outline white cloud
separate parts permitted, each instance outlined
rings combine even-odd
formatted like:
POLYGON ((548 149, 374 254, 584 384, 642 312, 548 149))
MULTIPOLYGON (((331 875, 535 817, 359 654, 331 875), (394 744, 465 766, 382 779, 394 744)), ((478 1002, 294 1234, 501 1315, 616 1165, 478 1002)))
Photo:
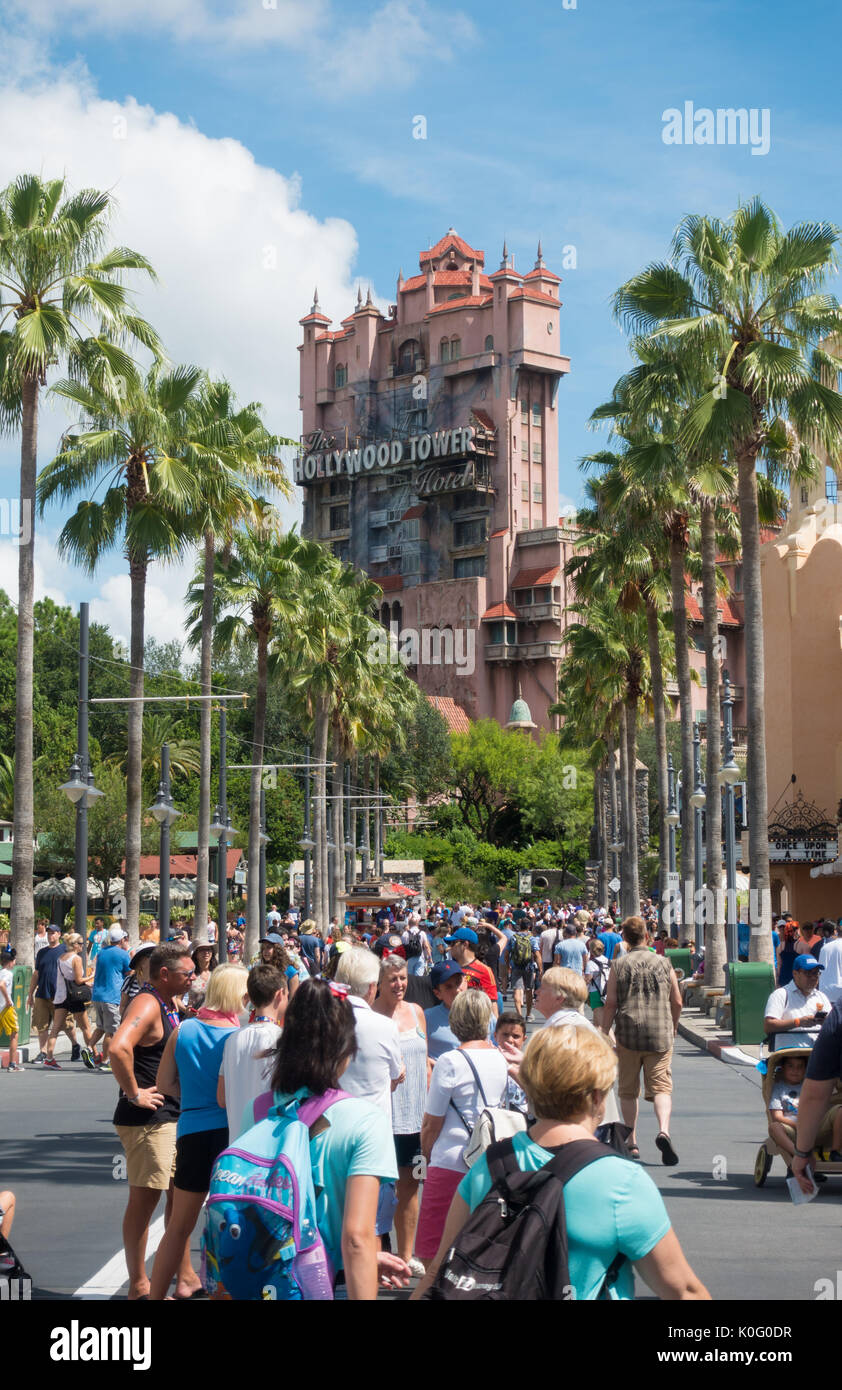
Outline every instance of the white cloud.
MULTIPOLYGON (((262 400, 270 428, 295 439, 300 431, 298 362, 299 320, 309 309, 316 282, 322 306, 337 322, 353 309, 356 283, 351 273, 358 246, 353 226, 339 218, 318 219, 301 207, 301 181, 259 164, 243 145, 234 139, 211 139, 171 114, 157 112, 130 99, 122 103, 101 100, 80 73, 56 72, 50 81, 29 80, 25 89, 7 88, 0 93, 0 128, 16 133, 0 147, 0 186, 28 168, 52 176, 66 171, 71 187, 91 186, 111 189, 117 202, 112 239, 143 251, 159 273, 157 287, 135 280, 140 310, 157 326, 173 362, 193 362, 229 379, 242 400, 262 400)), ((57 438, 46 416, 38 444, 41 459, 48 458, 57 438)), ((281 507, 290 522, 300 516, 300 502, 281 507)))
POLYGON ((304 55, 300 74, 327 96, 341 96, 370 87, 375 73, 378 86, 404 86, 415 79, 428 61, 451 62, 462 45, 478 38, 469 17, 457 10, 432 8, 425 0, 387 0, 360 24, 348 23, 343 7, 328 0, 237 0, 234 4, 212 0, 61 0, 12 0, 6 7, 6 19, 16 22, 21 34, 66 32, 106 39, 133 33, 166 35, 178 43, 219 48, 260 49, 277 44, 304 55))

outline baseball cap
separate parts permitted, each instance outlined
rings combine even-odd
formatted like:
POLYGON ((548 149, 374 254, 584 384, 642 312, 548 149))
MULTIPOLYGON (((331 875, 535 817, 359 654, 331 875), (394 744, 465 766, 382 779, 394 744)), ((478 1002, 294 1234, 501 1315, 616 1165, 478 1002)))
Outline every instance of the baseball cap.
POLYGON ((115 924, 110 929, 108 935, 110 941, 115 943, 127 938, 128 935, 123 928, 115 924))
POLYGON ((824 970, 825 966, 811 954, 805 953, 797 956, 793 962, 793 970, 824 970))
POLYGON ((430 982, 433 988, 439 987, 443 982, 456 976, 461 976, 463 972, 461 967, 455 961, 441 961, 434 966, 430 973, 430 982))
POLYGON ((266 943, 283 945, 283 938, 277 933, 270 933, 265 936, 260 938, 260 944, 266 943))
POLYGON ((476 933, 468 927, 461 927, 451 934, 443 939, 447 945, 457 941, 462 941, 474 944, 478 944, 479 939, 476 933))

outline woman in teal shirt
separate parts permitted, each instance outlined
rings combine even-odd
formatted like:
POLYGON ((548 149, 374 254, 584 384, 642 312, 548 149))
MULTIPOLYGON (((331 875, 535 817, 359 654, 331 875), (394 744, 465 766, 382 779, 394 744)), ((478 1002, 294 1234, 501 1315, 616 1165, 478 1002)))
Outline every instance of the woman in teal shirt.
MULTIPOLYGON (((711 1297, 685 1259, 657 1188, 643 1169, 630 1160, 611 1155, 578 1172, 563 1189, 567 1227, 569 1278, 577 1299, 598 1299, 606 1274, 618 1255, 626 1256, 616 1280, 607 1291, 608 1298, 634 1299, 633 1267, 658 1297, 667 1300, 703 1300, 711 1297)), ((561 1146, 574 1140, 591 1139, 603 1116, 605 1097, 613 1084, 617 1065, 612 1050, 602 1036, 584 1029, 566 1026, 543 1029, 532 1037, 516 1077, 527 1095, 537 1122, 513 1139, 518 1164, 523 1172, 536 1171, 551 1160, 561 1146)), ((492 1185, 486 1157, 481 1158, 463 1179, 452 1202, 438 1254, 412 1297, 418 1299, 434 1279, 440 1264, 469 1216, 489 1192, 492 1185)))

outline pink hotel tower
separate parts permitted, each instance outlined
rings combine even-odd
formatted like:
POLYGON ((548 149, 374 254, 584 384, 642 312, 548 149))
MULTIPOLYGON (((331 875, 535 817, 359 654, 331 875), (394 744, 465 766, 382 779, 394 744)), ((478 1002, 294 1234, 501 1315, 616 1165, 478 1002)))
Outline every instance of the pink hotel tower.
POLYGON ((337 555, 364 571, 383 589, 379 620, 397 636, 412 676, 452 719, 495 717, 500 723, 549 728, 563 646, 564 608, 571 600, 563 565, 573 552, 574 531, 558 517, 557 390, 570 361, 560 353, 560 279, 545 266, 539 243, 536 264, 526 275, 516 272, 504 246, 500 268, 486 275, 483 252, 468 245, 452 230, 420 256, 420 274, 397 281, 396 300, 385 316, 367 298, 333 331, 317 300, 300 324, 302 437, 294 478, 304 489, 303 534, 330 546, 337 555), (520 695, 529 707, 511 708, 520 695))

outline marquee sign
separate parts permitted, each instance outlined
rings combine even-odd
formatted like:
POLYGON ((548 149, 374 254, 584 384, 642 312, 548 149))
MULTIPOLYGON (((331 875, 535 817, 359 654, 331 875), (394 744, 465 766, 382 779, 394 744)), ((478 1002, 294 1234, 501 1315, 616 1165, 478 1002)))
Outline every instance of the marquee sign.
MULTIPOLYGON (((472 426, 463 426, 452 429, 444 429, 409 436, 406 440, 396 439, 381 440, 350 449, 323 448, 300 454, 294 464, 294 482, 304 485, 339 476, 354 477, 377 470, 411 466, 429 462, 472 457, 475 452, 474 437, 476 432, 472 426)), ((427 487, 426 492, 445 489, 427 487)), ((308 447, 315 436, 310 436, 307 441, 308 447)))
POLYGON ((794 802, 784 807, 768 827, 770 863, 821 863, 836 859, 838 852, 837 827, 830 818, 813 803, 808 803, 800 792, 794 802))

